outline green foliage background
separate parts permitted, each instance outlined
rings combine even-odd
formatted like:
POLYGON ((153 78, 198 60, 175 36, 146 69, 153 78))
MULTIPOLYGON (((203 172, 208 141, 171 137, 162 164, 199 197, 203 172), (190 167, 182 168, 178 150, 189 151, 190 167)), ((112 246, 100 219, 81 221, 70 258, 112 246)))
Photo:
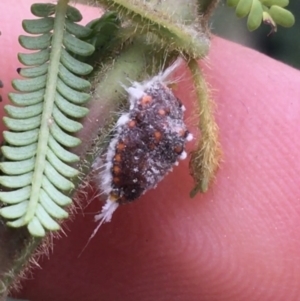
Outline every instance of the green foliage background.
POLYGON ((234 9, 226 6, 225 0, 222 0, 214 13, 210 23, 211 25, 212 32, 217 35, 255 49, 272 57, 296 68, 300 69, 300 1, 296 0, 290 0, 290 4, 286 8, 294 14, 296 21, 294 26, 290 28, 284 28, 278 25, 278 31, 268 37, 270 31, 270 27, 263 24, 255 32, 249 32, 247 29, 247 18, 239 19, 236 17, 234 9))

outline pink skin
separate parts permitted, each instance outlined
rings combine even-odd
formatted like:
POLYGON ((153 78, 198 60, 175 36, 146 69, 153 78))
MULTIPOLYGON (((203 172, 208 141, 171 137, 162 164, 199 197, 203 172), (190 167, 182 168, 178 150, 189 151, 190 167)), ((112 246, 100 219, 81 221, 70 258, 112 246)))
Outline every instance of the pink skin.
MULTIPOLYGON (((54 250, 49 259, 40 260, 41 269, 35 269, 29 280, 23 282, 23 288, 17 296, 33 301, 110 300, 124 300, 228 301, 266 301, 299 300, 300 290, 300 142, 299 137, 300 103, 300 72, 251 50, 218 38, 213 38, 209 59, 203 65, 217 105, 216 117, 220 128, 220 137, 224 154, 223 161, 215 182, 208 193, 189 199, 188 195, 193 183, 188 171, 188 160, 183 161, 155 190, 149 192, 137 202, 119 208, 114 215, 111 223, 103 225, 80 258, 78 256, 95 226, 91 212, 99 212, 101 204, 96 200, 85 210, 86 216, 79 212, 74 221, 68 223, 67 237, 54 241, 54 250)), ((29 0, 20 1, 14 6, 10 0, 1 0, 0 4, 1 22, 1 77, 5 85, 3 92, 10 91, 9 80, 16 76, 15 68, 20 65, 16 59, 16 52, 20 50, 16 38, 20 31, 20 19, 29 17, 29 0)), ((194 101, 190 81, 183 81, 179 86, 178 95, 188 108, 187 115, 192 111, 188 104, 194 101)), ((196 128, 189 125, 190 130, 196 134, 196 128)), ((91 9, 86 13, 95 16, 91 9)))

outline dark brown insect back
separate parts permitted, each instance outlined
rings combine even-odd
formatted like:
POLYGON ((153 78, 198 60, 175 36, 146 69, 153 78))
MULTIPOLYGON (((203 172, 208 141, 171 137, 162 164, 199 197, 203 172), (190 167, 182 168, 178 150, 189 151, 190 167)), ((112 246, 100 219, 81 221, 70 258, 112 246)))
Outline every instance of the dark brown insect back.
MULTIPOLYGON (((106 203, 103 207, 101 213, 95 216, 95 221, 100 221, 92 236, 93 237, 103 222, 110 222, 113 212, 117 209, 119 205, 131 202, 135 200, 150 189, 155 188, 168 172, 171 171, 174 165, 178 165, 178 159, 185 159, 188 154, 184 151, 186 142, 192 140, 192 136, 187 130, 183 118, 185 108, 181 102, 167 85, 167 78, 180 63, 181 60, 177 60, 174 64, 158 75, 147 81, 140 83, 134 82, 130 88, 125 88, 129 96, 130 109, 122 114, 116 124, 115 129, 115 134, 110 143, 107 152, 103 170, 100 175, 100 188, 108 197, 106 203)), ((95 168, 101 168, 98 163, 94 163, 95 168)))

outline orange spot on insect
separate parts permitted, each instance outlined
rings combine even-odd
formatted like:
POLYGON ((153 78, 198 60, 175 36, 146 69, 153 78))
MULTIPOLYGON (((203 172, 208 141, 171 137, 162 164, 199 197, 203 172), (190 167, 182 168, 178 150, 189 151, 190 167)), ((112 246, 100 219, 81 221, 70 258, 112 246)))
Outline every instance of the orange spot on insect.
POLYGON ((141 104, 143 105, 147 105, 148 104, 152 101, 152 97, 149 95, 144 95, 141 100, 141 104))
POLYGON ((131 120, 128 122, 128 126, 131 128, 135 127, 136 125, 136 121, 135 120, 131 120))
POLYGON ((120 182, 120 178, 118 177, 113 177, 113 182, 114 184, 118 184, 120 182))
POLYGON ((118 151, 121 151, 125 149, 126 145, 124 143, 120 142, 121 143, 118 143, 117 147, 116 147, 118 151))
POLYGON ((156 131, 155 130, 154 135, 156 141, 160 141, 162 136, 162 133, 158 131, 156 131))
POLYGON ((164 116, 166 115, 166 111, 163 109, 159 109, 158 112, 159 115, 164 116))
POLYGON ((174 150, 177 154, 181 154, 183 150, 183 146, 182 145, 179 145, 175 146, 174 150))
POLYGON ((113 172, 116 176, 117 175, 121 173, 121 168, 119 166, 115 165, 113 167, 113 172))
POLYGON ((116 154, 114 157, 114 161, 117 162, 121 162, 121 158, 122 159, 120 154, 116 154))

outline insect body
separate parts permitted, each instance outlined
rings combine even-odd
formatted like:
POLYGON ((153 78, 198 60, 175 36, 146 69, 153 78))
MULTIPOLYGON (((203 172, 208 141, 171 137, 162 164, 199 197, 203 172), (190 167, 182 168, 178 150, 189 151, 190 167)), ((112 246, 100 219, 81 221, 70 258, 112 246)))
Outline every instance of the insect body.
POLYGON ((121 115, 116 125, 116 133, 109 145, 106 157, 106 163, 105 168, 100 177, 101 183, 101 188, 108 197, 106 203, 103 207, 101 213, 95 216, 96 221, 100 221, 96 231, 102 223, 110 221, 112 214, 117 208, 121 204, 133 201, 138 198, 148 190, 156 187, 157 183, 161 181, 166 174, 171 171, 173 166, 178 164, 178 159, 185 159, 187 155, 185 151, 185 143, 193 138, 187 130, 183 120, 184 107, 180 101, 173 93, 163 81, 172 66, 163 73, 146 82, 140 83, 135 82, 132 86, 126 89, 129 96, 130 107, 128 112, 121 115))

